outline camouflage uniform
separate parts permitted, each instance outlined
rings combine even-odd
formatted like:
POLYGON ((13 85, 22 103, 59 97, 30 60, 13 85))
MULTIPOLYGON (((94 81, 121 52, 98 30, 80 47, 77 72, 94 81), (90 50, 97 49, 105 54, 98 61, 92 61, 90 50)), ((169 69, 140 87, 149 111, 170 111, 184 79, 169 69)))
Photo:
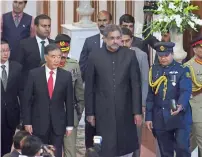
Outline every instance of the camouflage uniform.
POLYGON ((81 76, 80 68, 78 63, 76 60, 69 58, 67 58, 66 62, 63 68, 63 69, 71 72, 75 96, 77 103, 77 111, 75 106, 74 111, 74 128, 70 136, 64 136, 64 157, 76 157, 76 145, 77 129, 84 107, 84 93, 83 82, 81 76))

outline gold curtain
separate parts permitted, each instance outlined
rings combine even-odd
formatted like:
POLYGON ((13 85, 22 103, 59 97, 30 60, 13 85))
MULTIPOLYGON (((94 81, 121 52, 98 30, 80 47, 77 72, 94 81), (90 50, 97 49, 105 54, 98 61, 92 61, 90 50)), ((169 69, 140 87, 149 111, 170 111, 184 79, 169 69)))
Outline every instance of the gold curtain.
POLYGON ((74 0, 74 16, 73 14, 74 18, 73 17, 74 22, 78 22, 79 20, 79 15, 78 15, 76 10, 79 6, 79 1, 78 0, 74 0))
POLYGON ((107 11, 111 13, 112 17, 112 23, 115 24, 116 22, 116 1, 110 1, 112 0, 108 1, 107 2, 107 11))
POLYGON ((130 14, 130 15, 134 16, 134 1, 132 1, 126 0, 125 3, 125 12, 126 14, 130 14))
POLYGON ((58 15, 57 13, 58 17, 58 34, 62 33, 61 23, 62 24, 64 24, 65 20, 65 1, 63 0, 59 0, 58 3, 58 15))
POLYGON ((98 21, 97 20, 97 16, 99 12, 99 1, 95 0, 91 1, 92 8, 96 9, 95 10, 91 17, 91 20, 94 22, 98 21))
POLYGON ((50 16, 50 0, 44 0, 43 3, 43 14, 45 14, 49 16, 50 16))

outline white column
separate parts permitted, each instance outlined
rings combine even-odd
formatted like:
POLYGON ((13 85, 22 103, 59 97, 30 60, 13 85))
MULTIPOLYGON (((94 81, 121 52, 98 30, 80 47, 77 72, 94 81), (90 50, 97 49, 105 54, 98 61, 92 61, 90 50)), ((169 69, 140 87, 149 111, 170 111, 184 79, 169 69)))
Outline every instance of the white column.
POLYGON ((143 11, 144 1, 134 1, 135 9, 134 15, 135 19, 135 36, 142 38, 142 30, 144 22, 144 15, 143 11))
POLYGON ((51 39, 55 39, 56 35, 57 37, 58 31, 58 16, 57 12, 58 14, 58 10, 57 3, 59 2, 55 1, 50 1, 50 10, 51 24, 51 33, 50 35, 51 39))
POLYGON ((99 11, 106 10, 107 10, 107 0, 103 0, 99 1, 99 11))
POLYGON ((73 19, 74 15, 73 16, 74 12, 74 1, 72 0, 70 1, 65 1, 65 24, 72 24, 73 23, 73 19))
POLYGON ((115 19, 116 23, 115 24, 119 25, 119 19, 124 13, 125 15, 125 1, 116 1, 116 21, 115 19))

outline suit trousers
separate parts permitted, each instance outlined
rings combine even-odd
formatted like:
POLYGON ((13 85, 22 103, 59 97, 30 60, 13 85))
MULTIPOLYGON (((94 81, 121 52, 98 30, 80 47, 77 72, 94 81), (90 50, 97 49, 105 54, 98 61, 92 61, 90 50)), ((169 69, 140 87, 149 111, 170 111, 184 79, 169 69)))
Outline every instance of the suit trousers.
POLYGON ((76 143, 77 131, 77 127, 73 127, 75 128, 73 129, 71 134, 69 135, 71 136, 66 136, 65 134, 64 138, 64 157, 76 157, 76 143))
POLYGON ((13 137, 15 133, 15 128, 10 128, 7 123, 7 120, 4 121, 6 122, 1 122, 1 156, 2 156, 10 152, 11 152, 12 143, 13 141, 13 137))
POLYGON ((3 126, 2 128, 1 126, 1 156, 2 156, 10 152, 11 152, 12 143, 13 141, 13 137, 15 133, 15 129, 12 129, 7 126, 3 126))
POLYGON ((192 125, 192 127, 190 139, 190 143, 191 145, 190 144, 191 153, 198 145, 199 150, 198 148, 200 155, 199 153, 198 157, 202 157, 201 155, 202 151, 202 122, 194 122, 192 125))
POLYGON ((52 145, 54 146, 56 150, 55 153, 55 157, 62 157, 62 151, 63 143, 64 135, 56 135, 53 129, 51 122, 50 123, 50 124, 49 128, 46 133, 47 134, 42 135, 38 134, 35 133, 33 129, 33 135, 34 135, 40 138, 44 144, 52 145))
POLYGON ((163 130, 155 130, 155 134, 158 141, 159 146, 161 154, 161 157, 174 157, 174 149, 176 153, 176 157, 191 157, 191 153, 189 148, 190 144, 189 140, 191 139, 189 137, 190 133, 190 129, 189 127, 185 129, 177 129, 169 131, 163 130))
POLYGON ((91 123, 90 125, 86 120, 85 122, 85 143, 86 149, 87 149, 91 147, 93 147, 93 139, 96 134, 96 128, 92 126, 91 127, 91 123))

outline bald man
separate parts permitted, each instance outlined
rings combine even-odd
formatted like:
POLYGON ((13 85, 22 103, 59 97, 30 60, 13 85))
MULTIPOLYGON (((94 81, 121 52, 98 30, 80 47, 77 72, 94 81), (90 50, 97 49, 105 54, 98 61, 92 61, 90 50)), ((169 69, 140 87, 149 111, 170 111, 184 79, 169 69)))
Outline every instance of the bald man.
MULTIPOLYGON (((90 52, 94 49, 98 49, 102 47, 103 43, 103 36, 102 34, 104 29, 107 25, 111 24, 112 20, 112 16, 108 11, 102 10, 104 11, 100 11, 97 16, 97 24, 100 31, 100 33, 93 36, 87 38, 85 41, 82 51, 81 51, 79 63, 83 80, 85 83, 85 71, 88 57, 90 52)), ((97 134, 96 133, 94 126, 93 128, 86 120, 85 133, 85 142, 86 148, 92 147, 93 145, 93 136, 97 134)))

